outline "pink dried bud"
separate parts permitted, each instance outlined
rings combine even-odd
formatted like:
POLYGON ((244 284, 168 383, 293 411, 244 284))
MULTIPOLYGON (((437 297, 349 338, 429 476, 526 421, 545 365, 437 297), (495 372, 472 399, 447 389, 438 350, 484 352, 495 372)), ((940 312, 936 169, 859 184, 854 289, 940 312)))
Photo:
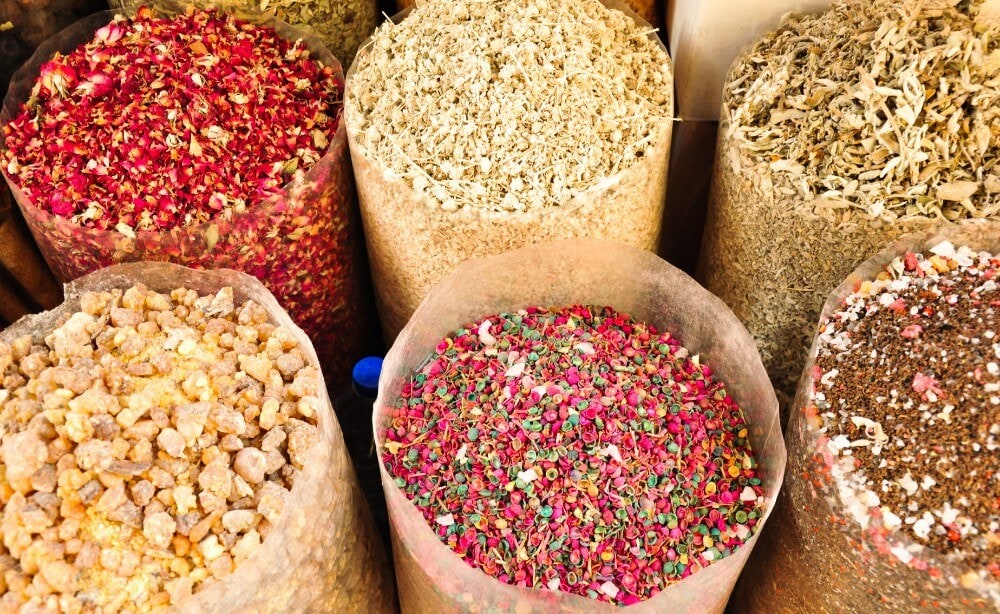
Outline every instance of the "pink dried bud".
POLYGON ((95 34, 95 39, 107 44, 113 43, 121 39, 125 33, 125 29, 115 21, 110 23, 97 30, 95 34))
POLYGON ((254 47, 251 41, 247 39, 243 39, 234 46, 232 53, 236 56, 245 60, 252 60, 254 53, 254 47))
POLYGON ((900 335, 905 338, 914 339, 918 337, 923 330, 922 326, 918 324, 913 324, 906 327, 901 331, 900 335))
POLYGON ((40 80, 43 88, 53 95, 65 96, 69 88, 73 87, 77 81, 77 75, 73 69, 57 60, 52 60, 42 65, 40 69, 40 80))
POLYGON ((227 201, 227 199, 225 195, 219 192, 215 192, 209 197, 208 204, 209 207, 214 210, 221 210, 225 208, 227 201))
POLYGON ((938 382, 931 376, 919 372, 914 375, 912 387, 915 392, 922 393, 930 392, 938 396, 943 395, 943 390, 938 386, 938 382))
POLYGON ((85 95, 89 95, 96 98, 105 96, 113 90, 115 85, 113 78, 101 73, 92 73, 85 78, 75 89, 85 95))
POLYGON ((51 210, 55 215, 66 217, 72 214, 74 208, 72 203, 65 199, 62 192, 54 192, 49 199, 51 210))

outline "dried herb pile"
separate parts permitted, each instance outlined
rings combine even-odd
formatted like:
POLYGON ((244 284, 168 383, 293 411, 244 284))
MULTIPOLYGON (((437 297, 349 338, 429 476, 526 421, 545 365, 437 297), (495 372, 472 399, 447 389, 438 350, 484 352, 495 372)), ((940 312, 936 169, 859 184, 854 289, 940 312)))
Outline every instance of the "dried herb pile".
POLYGON ((509 2, 446 1, 423 3, 399 24, 386 23, 377 30, 371 46, 354 69, 348 94, 347 111, 361 149, 378 166, 404 178, 417 191, 427 193, 445 212, 464 208, 503 211, 532 210, 566 204, 567 200, 641 161, 672 117, 671 75, 667 56, 630 18, 593 0, 516 0, 509 2))
POLYGON ((758 340, 770 374, 781 392, 793 392, 820 307, 831 289, 861 261, 902 234, 934 223, 1000 216, 1000 25, 976 22, 977 2, 949 0, 846 0, 822 15, 791 19, 759 41, 735 63, 726 86, 715 181, 701 264, 702 277, 734 310, 758 340))
POLYGON ((666 50, 648 28, 638 26, 633 19, 594 0, 518 0, 494 2, 440 0, 420 4, 399 24, 385 23, 358 57, 348 79, 344 111, 381 322, 387 341, 396 336, 432 286, 468 258, 498 254, 530 244, 579 237, 597 237, 649 250, 657 248, 663 216, 672 119, 672 75, 666 50))
MULTIPOLYGON (((305 29, 316 34, 345 67, 350 65, 357 50, 375 29, 378 15, 378 0, 226 0, 222 3, 216 2, 215 6, 228 9, 244 9, 275 17, 286 23, 305 29)), ((136 3, 129 0, 108 0, 111 7, 125 7, 136 3)))
MULTIPOLYGON (((624 0, 623 4, 627 6, 643 19, 647 22, 654 26, 658 26, 660 22, 660 3, 655 0, 624 0)), ((415 0, 396 0, 396 6, 401 11, 416 4, 415 0)))
POLYGON ((404 386, 385 435, 382 459, 396 487, 404 491, 442 541, 473 567, 512 585, 568 592, 619 605, 630 605, 652 597, 669 585, 732 553, 751 536, 762 515, 763 491, 742 411, 709 367, 687 351, 675 337, 606 307, 576 305, 505 312, 470 323, 438 343, 436 350, 404 386))
POLYGON ((726 88, 729 137, 740 153, 759 163, 768 163, 774 185, 794 187, 799 207, 815 211, 833 210, 843 218, 865 216, 889 222, 910 217, 956 219, 993 216, 1000 211, 1000 27, 976 24, 973 3, 950 0, 907 1, 839 2, 830 14, 792 22, 762 40, 734 67, 726 88))

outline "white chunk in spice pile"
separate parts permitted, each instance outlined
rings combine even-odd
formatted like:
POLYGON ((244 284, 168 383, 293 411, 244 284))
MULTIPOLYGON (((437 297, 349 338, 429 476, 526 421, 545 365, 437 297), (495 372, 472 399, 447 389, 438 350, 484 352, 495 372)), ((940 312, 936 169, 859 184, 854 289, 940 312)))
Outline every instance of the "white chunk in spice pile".
POLYGON ((27 336, 0 345, 0 501, 4 505, 0 525, 0 610, 61 611, 145 611, 178 602, 230 574, 259 547, 279 519, 283 505, 316 437, 319 373, 288 329, 270 324, 264 307, 251 301, 235 306, 231 287, 205 297, 185 288, 164 295, 139 285, 124 290, 83 294, 80 309, 44 338, 27 336))
POLYGON ((512 0, 508 1, 438 0, 419 4, 399 25, 388 22, 377 30, 369 47, 363 50, 351 72, 345 104, 346 119, 365 155, 379 167, 401 177, 445 211, 522 211, 557 206, 643 160, 671 121, 673 108, 671 71, 668 56, 650 34, 629 17, 594 0, 512 0))

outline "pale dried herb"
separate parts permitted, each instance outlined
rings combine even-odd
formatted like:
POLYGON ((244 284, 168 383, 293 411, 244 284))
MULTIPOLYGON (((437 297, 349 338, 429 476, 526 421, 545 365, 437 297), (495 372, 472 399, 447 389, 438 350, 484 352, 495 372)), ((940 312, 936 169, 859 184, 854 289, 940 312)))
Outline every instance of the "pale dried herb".
POLYGON ((654 250, 658 240, 672 116, 672 78, 668 55, 651 30, 595 0, 521 0, 486 2, 444 0, 418 5, 400 24, 385 23, 359 55, 348 77, 345 114, 383 322, 390 337, 396 334, 432 284, 468 257, 497 253, 531 243, 576 236, 599 236, 654 250))
POLYGON ((445 211, 466 207, 512 211, 555 206, 639 161, 672 115, 669 58, 630 18, 595 1, 573 2, 562 0, 518 0, 511 2, 456 2, 446 0, 420 5, 402 23, 383 25, 353 72, 347 110, 359 144, 374 163, 407 178, 417 191, 428 191, 445 211))
POLYGON ((777 31, 764 37, 735 63, 725 89, 715 183, 701 267, 707 286, 729 303, 758 340, 770 374, 781 392, 792 392, 818 312, 826 293, 861 260, 907 231, 966 218, 988 218, 1000 215, 1000 169, 997 165, 1000 132, 1000 26, 976 22, 977 2, 950 0, 846 0, 822 15, 788 19, 777 31))
MULTIPOLYGON (((622 5, 626 6, 644 20, 649 23, 655 26, 660 22, 660 14, 661 16, 660 3, 658 0, 623 0, 622 5)), ((414 0, 396 0, 396 7, 401 11, 418 3, 414 0)))

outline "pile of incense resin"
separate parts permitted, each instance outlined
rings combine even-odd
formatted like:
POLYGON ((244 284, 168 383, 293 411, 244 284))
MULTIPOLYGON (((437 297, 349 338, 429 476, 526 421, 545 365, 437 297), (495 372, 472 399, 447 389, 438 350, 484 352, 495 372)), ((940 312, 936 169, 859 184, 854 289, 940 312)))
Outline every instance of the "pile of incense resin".
POLYGON ((445 339, 404 387, 386 432, 382 457, 389 474, 441 539, 470 565, 509 584, 568 592, 624 606, 642 601, 737 549, 751 536, 762 514, 762 488, 741 410, 699 356, 691 356, 675 337, 606 307, 576 305, 501 313, 467 325, 445 339))
POLYGON ((140 285, 128 289, 83 293, 79 310, 43 336, 26 335, 0 345, 0 449, 3 546, 0 550, 3 590, 0 607, 72 611, 95 607, 107 613, 129 608, 144 610, 176 603, 230 575, 257 550, 281 517, 285 502, 317 437, 319 372, 289 329, 270 324, 267 309, 252 300, 236 305, 231 287, 206 296, 182 288, 165 295, 140 285))

